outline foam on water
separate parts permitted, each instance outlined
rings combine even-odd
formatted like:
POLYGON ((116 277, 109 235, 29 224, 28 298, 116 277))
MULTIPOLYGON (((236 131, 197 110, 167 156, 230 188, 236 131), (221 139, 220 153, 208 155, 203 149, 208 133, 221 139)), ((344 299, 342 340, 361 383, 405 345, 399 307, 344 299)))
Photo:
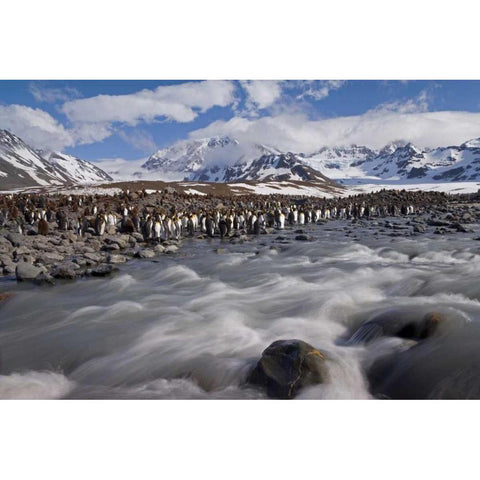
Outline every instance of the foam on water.
POLYGON ((48 287, 7 286, 18 290, 16 297, 3 305, 0 323, 0 348, 3 360, 0 379, 0 397, 5 398, 228 398, 265 398, 264 392, 243 386, 249 370, 269 344, 278 339, 299 338, 312 344, 326 354, 329 376, 327 383, 303 390, 298 398, 371 398, 363 369, 379 355, 410 347, 410 341, 380 337, 372 330, 360 332, 354 342, 347 341, 360 325, 382 312, 394 310, 397 317, 440 311, 448 316, 454 329, 461 322, 480 322, 480 258, 469 243, 425 238, 414 242, 408 239, 353 242, 331 232, 313 242, 295 242, 293 233, 285 231, 291 243, 276 244, 274 236, 262 236, 243 245, 219 244, 225 251, 216 253, 219 242, 185 241, 179 255, 159 257, 156 262, 138 260, 122 266, 119 274, 107 279, 96 279, 48 287))
POLYGON ((53 399, 65 397, 74 387, 74 382, 70 380, 65 376, 61 374, 52 372, 44 372, 30 371, 23 373, 14 373, 10 375, 0 375, 0 398, 5 399, 53 399))

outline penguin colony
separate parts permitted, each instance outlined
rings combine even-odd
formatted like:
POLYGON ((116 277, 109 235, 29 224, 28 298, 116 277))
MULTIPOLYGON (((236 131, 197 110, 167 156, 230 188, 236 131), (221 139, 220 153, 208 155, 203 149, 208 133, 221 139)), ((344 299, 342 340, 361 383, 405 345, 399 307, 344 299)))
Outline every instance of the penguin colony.
POLYGON ((47 235, 52 227, 62 231, 71 231, 81 236, 88 232, 100 236, 106 233, 130 233, 137 232, 143 235, 145 241, 177 239, 200 232, 210 237, 216 236, 227 237, 235 231, 243 230, 250 234, 260 234, 266 227, 282 229, 287 226, 302 225, 337 219, 351 220, 390 216, 418 215, 430 206, 447 203, 447 195, 437 192, 383 191, 371 194, 356 195, 344 198, 328 199, 317 197, 295 197, 283 195, 248 195, 233 197, 189 195, 166 191, 148 194, 144 191, 132 192, 126 191, 112 196, 104 195, 76 195, 8 194, 0 195, 0 229, 15 224, 18 233, 24 234, 34 226, 40 235, 47 235))
POLYGON ((282 195, 244 195, 238 196, 206 195, 191 195, 168 190, 148 194, 145 190, 133 192, 127 190, 113 195, 78 195, 26 193, 0 195, 0 266, 4 274, 17 273, 18 261, 23 260, 36 267, 46 267, 55 278, 77 278, 91 266, 125 262, 128 256, 148 258, 162 252, 173 253, 177 247, 172 246, 183 238, 226 238, 243 235, 256 235, 311 224, 323 223, 337 219, 350 220, 353 224, 360 219, 367 220, 380 217, 417 215, 445 204, 450 200, 446 194, 435 192, 382 191, 375 193, 332 199, 282 195))

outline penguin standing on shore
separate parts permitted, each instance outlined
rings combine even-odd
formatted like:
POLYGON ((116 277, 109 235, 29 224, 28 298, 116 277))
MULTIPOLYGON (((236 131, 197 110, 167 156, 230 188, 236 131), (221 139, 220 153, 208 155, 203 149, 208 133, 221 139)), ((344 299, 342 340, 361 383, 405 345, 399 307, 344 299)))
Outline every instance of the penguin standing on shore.
POLYGON ((94 227, 95 231, 97 235, 102 236, 104 235, 106 226, 106 222, 105 218, 103 214, 98 214, 96 217, 94 227))
POLYGON ((220 218, 218 226, 219 226, 220 237, 223 239, 227 234, 227 224, 224 218, 220 218))
POLYGON ((58 226, 59 230, 63 231, 67 231, 68 221, 66 214, 63 212, 58 212, 58 218, 57 216, 58 226))
POLYGON ((255 217, 255 219, 253 223, 253 232, 255 235, 259 235, 260 234, 260 230, 261 222, 260 217, 255 217))
POLYGON ((211 219, 210 215, 207 215, 205 223, 206 227, 206 232, 209 237, 213 238, 214 236, 214 226, 212 218, 211 219))
POLYGON ((47 221, 45 219, 41 218, 38 223, 38 231, 39 235, 43 235, 44 236, 48 235, 49 231, 49 225, 47 221))
POLYGON ((194 224, 193 217, 191 214, 188 219, 187 224, 186 230, 187 230, 189 236, 193 237, 194 235, 194 224))

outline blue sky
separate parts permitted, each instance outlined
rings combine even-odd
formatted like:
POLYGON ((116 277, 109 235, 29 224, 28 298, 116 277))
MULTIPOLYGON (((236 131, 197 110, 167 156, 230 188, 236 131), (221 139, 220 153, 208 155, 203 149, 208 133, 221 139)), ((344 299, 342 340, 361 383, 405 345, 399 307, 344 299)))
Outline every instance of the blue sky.
POLYGON ((230 135, 245 141, 259 142, 294 151, 312 151, 323 146, 356 143, 378 148, 390 141, 404 140, 427 146, 457 144, 480 135, 480 81, 228 81, 10 81, 0 81, 0 127, 12 131, 34 147, 61 150, 87 160, 98 160, 112 158, 139 159, 179 140, 212 135, 230 135))

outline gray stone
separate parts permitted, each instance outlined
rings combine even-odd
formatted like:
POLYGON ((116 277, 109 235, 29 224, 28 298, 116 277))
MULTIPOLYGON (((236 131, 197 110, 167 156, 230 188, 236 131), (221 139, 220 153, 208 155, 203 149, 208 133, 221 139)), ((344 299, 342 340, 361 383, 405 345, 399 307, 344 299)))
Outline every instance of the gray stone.
POLYGON ((132 237, 138 242, 142 242, 144 241, 143 237, 144 236, 137 232, 133 232, 132 234, 131 232, 131 237, 132 237))
POLYGON ((22 261, 17 264, 15 272, 18 281, 32 281, 41 273, 45 271, 42 268, 35 266, 27 262, 22 261))
POLYGON ((46 284, 53 285, 55 284, 55 280, 52 276, 47 273, 43 272, 41 272, 33 281, 34 283, 38 285, 42 285, 46 284))
POLYGON ((64 259, 63 255, 58 254, 54 253, 42 253, 44 254, 37 255, 37 261, 38 261, 44 264, 52 264, 60 262, 62 262, 64 259))
MULTIPOLYGON (((50 274, 53 278, 60 279, 75 279, 77 275, 75 270, 68 267, 70 266, 66 265, 59 265, 54 268, 50 273, 50 274)), ((79 268, 78 266, 77 264, 77 268, 79 268)))
POLYGON ((87 252, 85 253, 84 254, 84 258, 91 262, 96 263, 98 263, 102 261, 102 257, 101 255, 96 253, 91 253, 87 252))
POLYGON ((116 251, 120 250, 120 246, 116 243, 110 243, 112 244, 107 244, 103 246, 102 246, 101 250, 104 251, 116 251))
POLYGON ((127 261, 127 257, 123 255, 119 255, 111 254, 112 255, 108 255, 107 258, 108 263, 113 264, 119 264, 124 263, 127 261))
POLYGON ((143 259, 148 258, 152 258, 156 256, 155 252, 153 250, 149 249, 144 249, 142 250, 138 250, 135 254, 134 256, 137 258, 141 258, 143 259))
POLYGON ((313 237, 311 235, 307 234, 300 234, 302 235, 297 235, 295 238, 295 240, 300 241, 312 241, 313 239, 313 237))
POLYGON ((111 264, 101 264, 91 270, 90 274, 93 276, 99 277, 103 277, 109 275, 113 272, 114 268, 111 264))
POLYGON ((108 236, 103 239, 105 244, 109 246, 112 245, 116 245, 119 247, 116 249, 122 249, 127 248, 128 244, 129 246, 129 241, 128 240, 129 236, 128 235, 124 237, 116 236, 108 236))

